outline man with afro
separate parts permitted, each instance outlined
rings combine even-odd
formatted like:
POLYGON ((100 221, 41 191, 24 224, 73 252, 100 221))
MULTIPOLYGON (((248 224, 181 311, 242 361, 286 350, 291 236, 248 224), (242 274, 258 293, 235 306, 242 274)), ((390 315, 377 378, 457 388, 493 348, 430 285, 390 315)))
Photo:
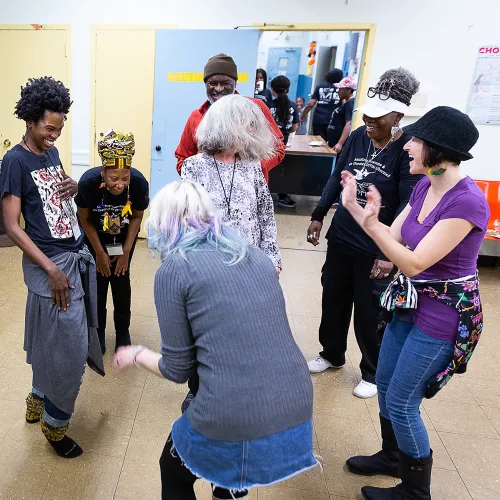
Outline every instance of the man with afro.
POLYGON ((4 155, 0 175, 0 195, 7 234, 23 252, 23 272, 28 291, 25 319, 24 349, 33 374, 32 389, 27 398, 26 422, 30 423, 41 422, 42 432, 57 454, 66 458, 74 458, 82 454, 80 446, 66 434, 79 390, 86 362, 100 374, 104 376, 103 363, 96 330, 96 274, 94 261, 87 248, 83 246, 82 233, 71 197, 76 193, 76 183, 65 174, 55 143, 61 134, 71 105, 70 92, 62 83, 49 76, 30 80, 21 90, 21 97, 15 108, 15 115, 26 123, 26 131, 20 142, 4 155), (25 230, 20 225, 21 213, 25 221, 25 230))

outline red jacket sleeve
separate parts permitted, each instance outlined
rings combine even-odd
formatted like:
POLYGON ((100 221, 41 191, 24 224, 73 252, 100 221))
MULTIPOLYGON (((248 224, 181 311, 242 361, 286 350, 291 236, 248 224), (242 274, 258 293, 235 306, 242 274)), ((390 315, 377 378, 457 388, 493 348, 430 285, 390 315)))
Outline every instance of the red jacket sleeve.
POLYGON ((270 170, 281 163, 285 155, 285 145, 283 141, 283 136, 272 115, 269 109, 266 104, 264 104, 262 100, 258 99, 251 99, 258 104, 271 126, 274 133, 279 139, 279 145, 275 156, 268 160, 261 161, 262 169, 267 182, 268 180, 268 174, 270 170))
POLYGON ((198 150, 195 138, 196 128, 195 118, 192 114, 186 123, 184 130, 181 137, 180 142, 174 154, 177 159, 177 171, 180 176, 183 161, 187 158, 197 154, 198 150))

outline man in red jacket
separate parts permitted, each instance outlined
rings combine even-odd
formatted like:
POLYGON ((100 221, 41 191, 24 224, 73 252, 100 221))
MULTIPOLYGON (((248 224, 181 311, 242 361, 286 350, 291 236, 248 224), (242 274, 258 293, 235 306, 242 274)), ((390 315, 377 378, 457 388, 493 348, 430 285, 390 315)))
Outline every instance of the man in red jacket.
MULTIPOLYGON (((195 155, 199 152, 197 146, 195 134, 198 126, 210 105, 223 96, 237 93, 236 88, 236 83, 238 78, 237 67, 232 58, 224 54, 219 54, 209 59, 204 69, 204 81, 206 86, 207 100, 200 108, 192 112, 186 124, 178 146, 175 152, 177 160, 177 170, 180 175, 183 162, 188 157, 195 155)), ((268 172, 283 160, 285 152, 285 147, 281 132, 271 114, 267 106, 259 99, 249 98, 259 106, 266 117, 274 132, 280 139, 279 143, 280 145, 275 156, 270 159, 261 162, 265 179, 268 180, 268 172)))

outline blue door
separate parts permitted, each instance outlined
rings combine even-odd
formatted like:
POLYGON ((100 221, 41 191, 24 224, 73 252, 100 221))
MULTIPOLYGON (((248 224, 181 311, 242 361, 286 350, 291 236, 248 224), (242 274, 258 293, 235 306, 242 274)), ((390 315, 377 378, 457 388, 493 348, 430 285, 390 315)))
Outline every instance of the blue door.
POLYGON ((267 74, 269 79, 268 88, 271 80, 277 76, 283 75, 289 78, 291 84, 290 87, 289 96, 290 100, 295 101, 297 94, 298 83, 300 67, 301 52, 302 48, 298 47, 294 48, 290 47, 270 48, 268 53, 267 74))
POLYGON ((239 78, 237 89, 240 94, 247 96, 254 96, 255 78, 258 44, 258 30, 156 30, 156 41, 155 77, 151 165, 151 195, 153 196, 165 185, 179 178, 176 169, 176 159, 174 155, 188 117, 206 101, 205 85, 203 81, 203 69, 208 59, 216 54, 225 53, 233 57, 238 67, 239 78))

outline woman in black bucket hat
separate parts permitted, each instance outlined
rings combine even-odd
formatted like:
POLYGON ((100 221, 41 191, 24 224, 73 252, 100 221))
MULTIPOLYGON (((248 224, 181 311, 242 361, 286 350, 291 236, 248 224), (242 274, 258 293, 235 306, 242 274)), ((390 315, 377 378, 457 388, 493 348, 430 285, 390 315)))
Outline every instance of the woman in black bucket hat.
POLYGON ((479 250, 485 234, 489 218, 489 209, 484 196, 473 180, 460 171, 460 163, 473 157, 469 152, 480 135, 469 117, 456 109, 442 106, 432 110, 404 130, 413 137, 404 147, 410 156, 410 173, 426 175, 417 184, 407 206, 389 228, 378 221, 381 197, 375 188, 370 188, 367 205, 363 208, 356 202, 356 185, 354 177, 348 172, 343 173, 343 204, 360 225, 401 272, 382 295, 381 302, 386 309, 396 311, 392 322, 388 325, 383 338, 376 378, 382 427, 382 450, 372 456, 353 456, 346 462, 350 471, 362 475, 383 474, 401 478, 402 482, 393 488, 363 487, 362 492, 364 499, 430 499, 430 486, 432 458, 428 434, 420 416, 419 408, 424 397, 431 398, 448 382, 457 369, 469 360, 481 334, 483 322, 476 264, 479 250))

